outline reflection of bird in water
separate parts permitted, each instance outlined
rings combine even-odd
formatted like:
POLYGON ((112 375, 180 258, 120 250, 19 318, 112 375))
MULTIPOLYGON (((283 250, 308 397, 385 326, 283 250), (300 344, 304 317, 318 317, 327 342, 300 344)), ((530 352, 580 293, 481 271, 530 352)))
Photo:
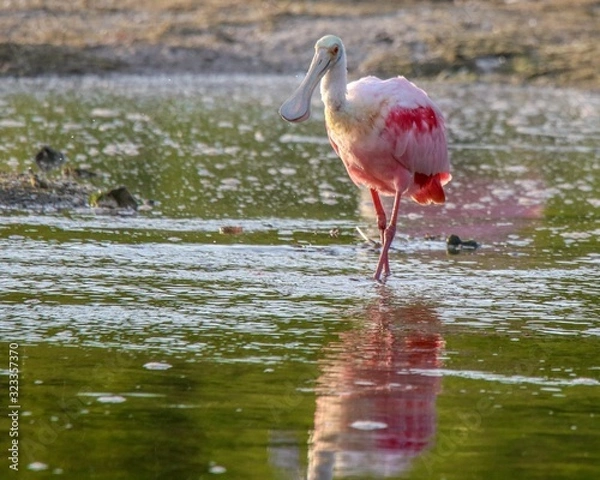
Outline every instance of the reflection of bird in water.
POLYGON ((414 458, 423 453, 430 444, 435 434, 435 401, 440 389, 440 377, 426 372, 441 365, 440 357, 444 343, 439 331, 440 323, 433 310, 425 305, 396 306, 386 302, 370 306, 367 310, 367 317, 362 327, 340 334, 340 341, 332 343, 327 349, 327 355, 322 364, 322 372, 318 382, 314 429, 309 446, 309 480, 323 480, 341 477, 376 477, 396 476, 407 470, 414 458))
MULTIPOLYGON (((532 172, 525 178, 506 178, 483 171, 461 173, 461 179, 453 186, 461 191, 460 197, 453 197, 453 200, 439 207, 441 214, 424 218, 423 209, 413 204, 408 203, 404 205, 403 230, 407 235, 405 239, 410 241, 412 246, 418 246, 420 242, 438 240, 440 251, 444 248, 443 241, 453 234, 461 239, 458 251, 473 251, 477 245, 464 242, 474 238, 477 244, 492 244, 506 240, 509 235, 514 234, 524 227, 530 229, 532 220, 542 218, 548 190, 548 186, 538 172, 532 172)), ((372 198, 367 191, 361 189, 359 199, 359 214, 366 224, 376 220, 373 210, 372 198)), ((382 197, 382 202, 385 212, 390 212, 393 206, 391 197, 382 197)), ((364 236, 371 238, 377 234, 373 229, 366 228, 364 236)), ((448 245, 450 251, 457 238, 451 238, 448 245)))
POLYGON ((451 179, 443 116, 424 91, 402 77, 384 80, 369 76, 347 85, 346 58, 343 44, 338 37, 327 35, 316 42, 314 56, 306 76, 296 91, 280 108, 280 114, 286 121, 299 122, 309 119, 311 95, 321 81, 321 93, 325 108, 326 128, 331 145, 342 160, 350 177, 355 183, 369 188, 376 212, 382 247, 374 276, 376 280, 390 273, 388 251, 395 235, 401 197, 406 194, 419 204, 444 203, 445 197, 443 186, 451 179), (388 225, 386 225, 386 214, 380 199, 380 194, 395 197, 388 225))
POLYGON ((35 161, 37 165, 42 171, 46 173, 52 170, 61 166, 65 161, 65 157, 62 152, 55 150, 48 146, 43 146, 40 150, 35 157, 35 161))

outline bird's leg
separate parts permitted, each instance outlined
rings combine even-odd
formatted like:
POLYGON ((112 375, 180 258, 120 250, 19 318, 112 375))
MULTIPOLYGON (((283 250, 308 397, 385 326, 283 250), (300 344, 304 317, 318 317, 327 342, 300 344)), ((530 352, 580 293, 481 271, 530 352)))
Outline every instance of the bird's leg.
POLYGON ((370 191, 372 198, 377 217, 378 227, 380 232, 380 236, 381 246, 384 242, 384 233, 386 226, 386 216, 378 193, 375 189, 370 189, 370 191))
MULTIPOLYGON (((379 281, 381 276, 382 270, 385 276, 389 276, 390 272, 388 252, 395 235, 401 197, 401 195, 398 191, 395 196, 389 223, 382 233, 382 247, 377 267, 374 276, 375 280, 379 281)), ((379 203, 379 204, 381 208, 381 203, 379 203)))

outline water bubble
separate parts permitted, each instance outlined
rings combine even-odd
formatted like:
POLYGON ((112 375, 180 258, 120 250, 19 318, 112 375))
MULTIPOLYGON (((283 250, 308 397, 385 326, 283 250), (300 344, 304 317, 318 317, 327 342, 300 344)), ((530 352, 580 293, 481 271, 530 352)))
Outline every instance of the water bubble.
POLYGON ((222 474, 226 472, 227 471, 226 468, 220 465, 215 464, 211 462, 211 464, 209 468, 209 473, 214 474, 222 474))
POLYGON ((104 395, 97 398, 97 401, 101 403, 114 403, 112 404, 122 403, 126 401, 126 398, 122 396, 118 395, 104 395))
POLYGON ((91 118, 92 117, 103 118, 112 118, 118 116, 119 114, 120 113, 115 110, 106 108, 94 108, 90 113, 91 118))
POLYGON ((44 463, 40 462, 32 462, 26 467, 30 470, 35 471, 42 471, 47 469, 48 467, 48 465, 44 463))
POLYGON ((384 429, 388 427, 386 423, 374 421, 366 420, 359 420, 352 423, 351 427, 358 430, 362 430, 367 431, 384 429))
POLYGON ((142 366, 146 369, 151 370, 167 370, 173 367, 169 364, 164 362, 149 362, 145 364, 142 366))

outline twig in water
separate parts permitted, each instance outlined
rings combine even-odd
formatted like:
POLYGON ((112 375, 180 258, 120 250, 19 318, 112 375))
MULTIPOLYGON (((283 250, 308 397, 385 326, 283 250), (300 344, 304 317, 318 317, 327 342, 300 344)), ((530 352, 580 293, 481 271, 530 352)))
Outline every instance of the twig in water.
POLYGON ((355 227, 360 236, 368 243, 374 247, 378 248, 382 246, 381 245, 380 242, 374 240, 369 238, 361 229, 359 226, 355 227))

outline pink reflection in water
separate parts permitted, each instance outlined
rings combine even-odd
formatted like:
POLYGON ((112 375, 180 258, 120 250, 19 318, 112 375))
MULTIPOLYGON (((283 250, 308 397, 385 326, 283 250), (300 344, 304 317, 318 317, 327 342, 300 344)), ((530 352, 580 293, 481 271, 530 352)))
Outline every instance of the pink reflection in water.
POLYGON ((322 363, 322 373, 318 380, 314 430, 310 438, 308 479, 321 480, 354 475, 368 475, 382 477, 398 475, 408 469, 412 460, 429 446, 435 434, 436 424, 435 400, 440 388, 440 377, 432 375, 423 375, 422 370, 438 368, 441 363, 440 356, 444 343, 440 333, 440 323, 432 308, 425 305, 396 306, 384 301, 368 307, 365 322, 359 327, 340 335, 340 341, 331 344, 322 363))
MULTIPOLYGON (((482 241, 502 241, 509 235, 515 233, 524 226, 530 225, 532 220, 542 218, 546 201, 552 193, 543 180, 529 176, 510 180, 485 177, 458 178, 458 174, 449 185, 446 204, 423 207, 405 199, 401 205, 398 233, 412 236, 417 238, 432 234, 445 236, 454 233, 464 239, 471 238, 482 241)), ((370 236, 377 238, 377 223, 371 198, 368 191, 361 190, 359 208, 361 216, 365 219, 370 236)), ((390 213, 393 197, 382 197, 384 209, 390 213)))

